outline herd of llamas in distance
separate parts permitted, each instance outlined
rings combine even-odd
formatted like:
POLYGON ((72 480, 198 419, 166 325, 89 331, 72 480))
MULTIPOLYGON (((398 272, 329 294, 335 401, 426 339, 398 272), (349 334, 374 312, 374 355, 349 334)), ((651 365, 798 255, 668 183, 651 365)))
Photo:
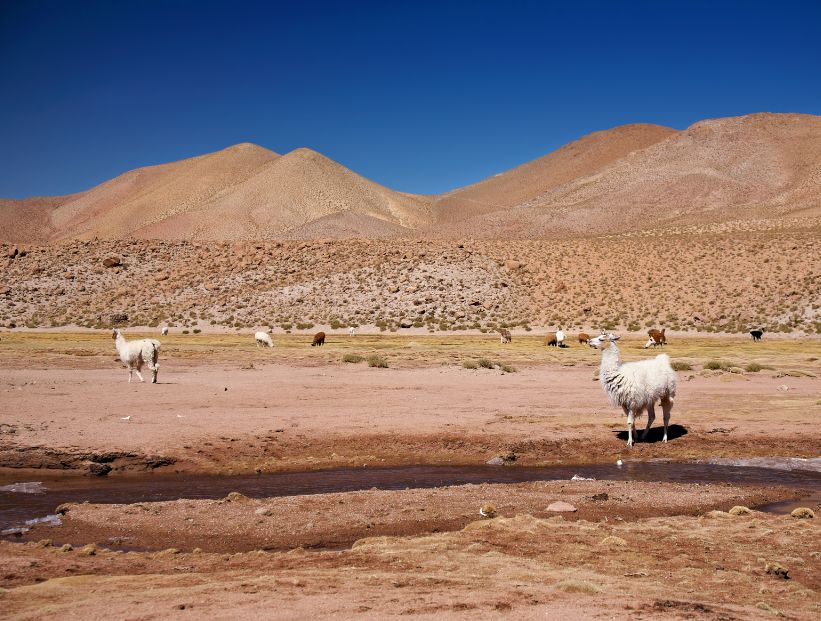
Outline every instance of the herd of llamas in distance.
MULTIPOLYGON (((593 337, 583 332, 578 335, 578 342, 599 349, 607 341, 610 346, 603 349, 599 371, 599 381, 611 404, 622 409, 627 418, 628 434, 627 446, 632 447, 634 443, 635 429, 635 419, 646 411, 648 420, 640 439, 645 440, 655 419, 655 403, 659 403, 662 409, 664 430, 662 442, 668 442, 668 427, 677 387, 677 377, 667 354, 659 354, 655 358, 626 363, 621 361, 620 351, 616 342, 621 337, 603 330, 599 336, 593 337)), ((127 341, 119 329, 114 329, 112 334, 119 357, 128 370, 130 383, 134 372, 143 383, 142 368, 146 366, 152 371, 152 383, 157 383, 159 366, 160 341, 151 338, 127 341)), ((544 339, 544 345, 563 348, 568 346, 566 333, 560 328, 555 332, 549 332, 544 339)), ((667 345, 665 330, 650 329, 644 349, 667 345)), ((257 331, 254 336, 257 347, 274 347, 270 331, 257 331)), ((313 336, 311 346, 323 346, 326 339, 325 332, 320 331, 313 336)), ((512 335, 508 329, 499 329, 501 344, 512 343, 512 335)), ((763 329, 754 329, 749 331, 753 341, 760 341, 763 335, 763 329)), ((350 326, 348 334, 352 337, 356 334, 355 328, 350 326)), ((168 327, 162 327, 161 335, 168 335, 168 327)))

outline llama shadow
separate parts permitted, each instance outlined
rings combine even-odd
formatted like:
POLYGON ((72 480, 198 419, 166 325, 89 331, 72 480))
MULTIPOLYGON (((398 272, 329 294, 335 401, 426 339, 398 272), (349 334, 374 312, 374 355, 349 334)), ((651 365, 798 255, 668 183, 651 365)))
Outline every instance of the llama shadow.
MULTIPOLYGON (((651 443, 661 442, 663 438, 664 434, 663 426, 655 426, 651 428, 645 440, 641 440, 641 435, 643 432, 643 426, 636 424, 636 442, 651 443)), ((671 423, 668 427, 668 441, 674 440, 688 434, 688 430, 681 425, 671 423)), ((626 429, 623 431, 614 431, 614 433, 619 440, 627 441, 628 437, 628 433, 626 429)))

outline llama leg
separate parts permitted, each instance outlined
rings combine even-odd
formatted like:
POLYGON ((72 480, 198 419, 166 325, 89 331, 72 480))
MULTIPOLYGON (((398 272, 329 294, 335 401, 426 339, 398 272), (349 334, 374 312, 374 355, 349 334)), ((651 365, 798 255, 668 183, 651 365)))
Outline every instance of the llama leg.
POLYGON ((132 369, 129 365, 128 370, 128 382, 131 383, 132 379, 132 369))
POLYGON ((628 430, 628 447, 632 447, 634 442, 633 440, 633 436, 635 424, 635 415, 633 411, 629 410, 627 418, 628 430))
POLYGON ((134 370, 138 377, 141 382, 144 382, 144 378, 141 374, 142 364, 143 366, 143 361, 142 359, 138 359, 136 366, 134 370))
POLYGON ((647 408, 647 424, 645 429, 641 437, 642 440, 645 440, 653 423, 655 418, 654 406, 655 405, 651 403, 647 408))
POLYGON ((667 399, 662 399, 661 404, 663 412, 664 433, 663 440, 665 443, 669 440, 667 438, 668 426, 671 412, 673 405, 673 400, 669 398, 665 398, 667 399))

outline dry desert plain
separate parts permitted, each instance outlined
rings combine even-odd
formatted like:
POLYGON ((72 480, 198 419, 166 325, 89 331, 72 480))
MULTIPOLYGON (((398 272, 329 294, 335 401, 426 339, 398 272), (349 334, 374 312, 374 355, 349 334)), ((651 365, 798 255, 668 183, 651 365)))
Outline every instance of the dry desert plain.
MULTIPOLYGON (((568 480, 448 485, 424 489, 376 489, 266 498, 227 494, 224 499, 70 505, 59 526, 36 526, 18 542, 0 542, 3 618, 22 619, 75 615, 91 618, 388 618, 397 617, 636 618, 768 619, 780 614, 797 619, 817 618, 821 604, 821 539, 817 520, 760 512, 736 516, 725 512, 735 505, 753 506, 800 496, 799 490, 766 484, 568 480), (554 513, 546 508, 557 500, 572 503, 576 512, 554 513), (481 519, 479 507, 494 504, 498 517, 481 519)), ((177 327, 163 341, 159 384, 128 383, 108 331, 8 331, 0 334, 3 481, 44 481, 46 485, 164 480, 203 474, 251 474, 348 468, 363 470, 413 464, 481 465, 495 456, 508 462, 502 469, 593 463, 618 468, 614 462, 770 457, 817 457, 821 452, 818 338, 771 335, 755 344, 746 336, 674 334, 664 350, 681 369, 670 443, 652 440, 626 448, 622 414, 609 406, 595 378, 600 353, 572 341, 567 349, 544 348, 540 336, 517 330, 509 346, 490 334, 356 334, 329 330, 326 346, 311 348, 309 334, 274 334, 274 349, 257 349, 249 333, 182 334, 177 327), (387 369, 343 360, 347 356, 383 358, 387 369), (105 480, 89 474, 111 466, 105 480)), ((640 334, 624 333, 621 350, 626 361, 648 356, 640 334)), ((128 337, 157 335, 154 329, 128 337)))

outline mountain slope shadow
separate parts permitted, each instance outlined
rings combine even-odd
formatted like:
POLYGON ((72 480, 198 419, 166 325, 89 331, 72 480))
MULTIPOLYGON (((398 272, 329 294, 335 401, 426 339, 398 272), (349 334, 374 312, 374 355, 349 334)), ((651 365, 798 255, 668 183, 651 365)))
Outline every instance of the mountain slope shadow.
MULTIPOLYGON (((662 441, 664 433, 663 426, 656 426, 651 428, 645 440, 641 440, 641 435, 643 432, 643 426, 637 421, 635 442, 656 443, 662 441)), ((670 424, 668 427, 668 441, 682 437, 688 434, 688 430, 684 426, 676 424, 670 424)), ((619 440, 627 441, 628 437, 627 429, 613 432, 619 440)))

